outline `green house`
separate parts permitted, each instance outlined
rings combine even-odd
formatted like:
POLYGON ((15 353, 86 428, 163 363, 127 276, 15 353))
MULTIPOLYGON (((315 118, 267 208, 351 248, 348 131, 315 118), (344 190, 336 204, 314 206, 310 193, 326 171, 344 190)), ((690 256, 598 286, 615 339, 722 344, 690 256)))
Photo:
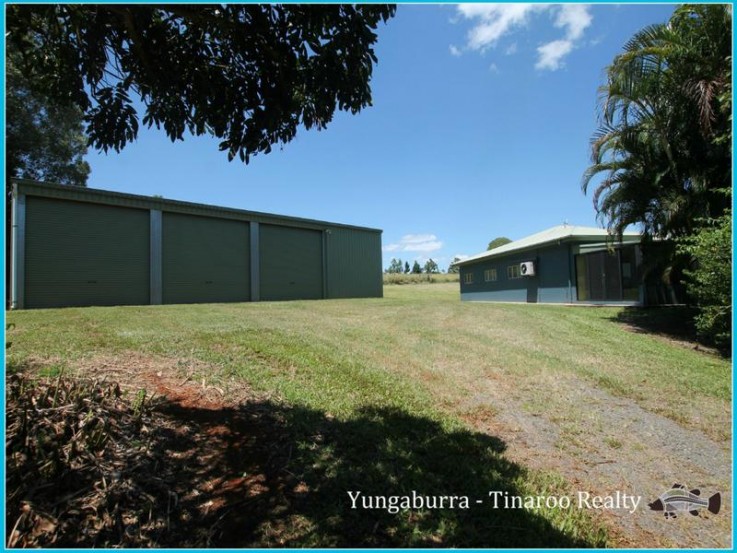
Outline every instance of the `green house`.
POLYGON ((19 179, 13 183, 12 260, 11 307, 16 309, 76 306, 166 304, 364 297, 382 297, 381 231, 376 229, 199 204, 78 187, 52 185, 19 179))
POLYGON ((621 241, 613 241, 605 229, 567 225, 560 225, 465 259, 459 263, 461 299, 465 301, 486 301, 639 305, 646 303, 642 267, 641 236, 637 233, 625 233, 621 241))

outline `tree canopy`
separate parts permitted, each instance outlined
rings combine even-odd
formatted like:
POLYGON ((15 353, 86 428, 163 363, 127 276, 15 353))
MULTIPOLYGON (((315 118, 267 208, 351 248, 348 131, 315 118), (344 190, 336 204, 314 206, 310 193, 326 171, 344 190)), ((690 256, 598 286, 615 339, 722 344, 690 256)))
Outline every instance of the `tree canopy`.
POLYGON ((675 239, 678 248, 660 249, 667 257, 652 265, 666 267, 664 275, 684 272, 690 297, 702 308, 695 322, 700 335, 722 346, 731 342, 731 243, 732 99, 732 7, 727 5, 683 5, 676 9, 668 23, 650 26, 635 34, 607 69, 607 83, 601 88, 600 125, 592 139, 592 163, 583 176, 584 192, 598 179, 593 195, 594 205, 612 233, 620 235, 629 224, 641 224, 645 235, 644 247, 652 244, 647 238, 675 239))
POLYGON ((424 272, 427 274, 434 274, 439 273, 439 268, 436 262, 430 258, 426 262, 423 268, 424 272))
POLYGON ((392 259, 389 266, 386 270, 387 273, 394 274, 398 274, 403 272, 403 265, 401 259, 393 258, 392 259))
POLYGON ((10 50, 6 52, 6 157, 5 174, 7 191, 10 195, 10 178, 24 178, 49 181, 54 183, 84 186, 91 169, 83 158, 87 151, 87 140, 84 133, 81 111, 74 106, 58 105, 45 96, 33 90, 32 86, 17 68, 17 55, 10 50))
POLYGON ((158 5, 68 4, 26 5, 16 4, 6 7, 7 42, 20 52, 20 69, 40 92, 58 103, 75 106, 83 113, 90 145, 98 149, 119 151, 137 136, 140 124, 163 129, 171 140, 182 140, 186 131, 194 135, 210 134, 220 139, 220 150, 247 163, 251 155, 269 152, 274 145, 287 143, 295 137, 298 127, 325 129, 337 109, 356 113, 371 104, 370 79, 375 62, 376 28, 395 14, 394 5, 272 5, 266 4, 158 5))
POLYGON ((676 9, 668 23, 650 26, 635 34, 607 69, 607 83, 601 88, 600 124, 592 139, 592 163, 583 176, 583 190, 587 191, 595 179, 601 177, 593 190, 595 208, 614 233, 619 234, 630 224, 642 223, 646 234, 660 237, 688 235, 698 217, 718 217, 729 206, 730 200, 724 191, 731 187, 731 7, 724 5, 687 5, 676 9))
POLYGON ((488 250, 486 251, 491 250, 509 243, 513 241, 512 240, 506 237, 501 236, 503 237, 498 237, 489 242, 487 249, 488 250))

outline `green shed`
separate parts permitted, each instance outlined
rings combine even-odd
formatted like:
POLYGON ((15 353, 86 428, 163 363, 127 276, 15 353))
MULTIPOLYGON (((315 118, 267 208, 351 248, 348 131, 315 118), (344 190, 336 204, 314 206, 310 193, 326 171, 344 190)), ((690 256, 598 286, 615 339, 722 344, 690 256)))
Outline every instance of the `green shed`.
POLYGON ((76 306, 196 303, 365 297, 382 297, 381 231, 376 229, 85 188, 63 186, 18 179, 13 182, 12 272, 11 305, 14 309, 76 306))

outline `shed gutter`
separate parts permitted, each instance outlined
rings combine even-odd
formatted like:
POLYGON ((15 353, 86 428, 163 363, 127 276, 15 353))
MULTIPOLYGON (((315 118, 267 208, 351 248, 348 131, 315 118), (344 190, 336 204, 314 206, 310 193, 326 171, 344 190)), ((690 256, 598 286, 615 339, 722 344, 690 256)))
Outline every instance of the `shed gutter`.
POLYGON ((333 227, 381 233, 380 229, 288 216, 225 207, 174 200, 83 187, 58 185, 23 179, 11 179, 15 193, 28 195, 120 206, 142 209, 165 211, 264 223, 323 230, 327 227, 333 227))

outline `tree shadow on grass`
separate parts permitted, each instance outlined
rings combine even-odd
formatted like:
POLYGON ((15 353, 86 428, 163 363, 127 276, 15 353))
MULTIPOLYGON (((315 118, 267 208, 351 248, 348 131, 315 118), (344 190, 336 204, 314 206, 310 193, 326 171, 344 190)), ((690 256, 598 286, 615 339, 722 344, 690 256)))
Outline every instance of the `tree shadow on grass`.
POLYGON ((694 307, 686 306, 661 306, 657 307, 625 307, 615 316, 610 318, 612 321, 625 324, 634 331, 662 336, 670 339, 697 343, 698 339, 694 322, 694 318, 699 311, 694 307))
POLYGON ((203 409, 167 402, 155 408, 170 422, 153 430, 149 441, 150 463, 130 470, 125 476, 140 488, 163 487, 176 499, 175 506, 168 506, 166 520, 150 538, 157 546, 200 547, 312 546, 320 547, 582 547, 594 545, 563 534, 537 513, 520 509, 491 509, 487 493, 494 489, 518 496, 515 479, 524 477, 523 468, 503 458, 505 444, 496 437, 468 431, 448 431, 438 422, 394 409, 365 408, 349 420, 338 420, 319 411, 262 401, 246 403, 237 408, 203 409), (359 491, 365 496, 411 495, 413 490, 424 496, 469 496, 469 509, 420 509, 390 513, 383 509, 352 509, 348 491, 359 491), (486 500, 483 505, 475 504, 476 499, 486 500))

